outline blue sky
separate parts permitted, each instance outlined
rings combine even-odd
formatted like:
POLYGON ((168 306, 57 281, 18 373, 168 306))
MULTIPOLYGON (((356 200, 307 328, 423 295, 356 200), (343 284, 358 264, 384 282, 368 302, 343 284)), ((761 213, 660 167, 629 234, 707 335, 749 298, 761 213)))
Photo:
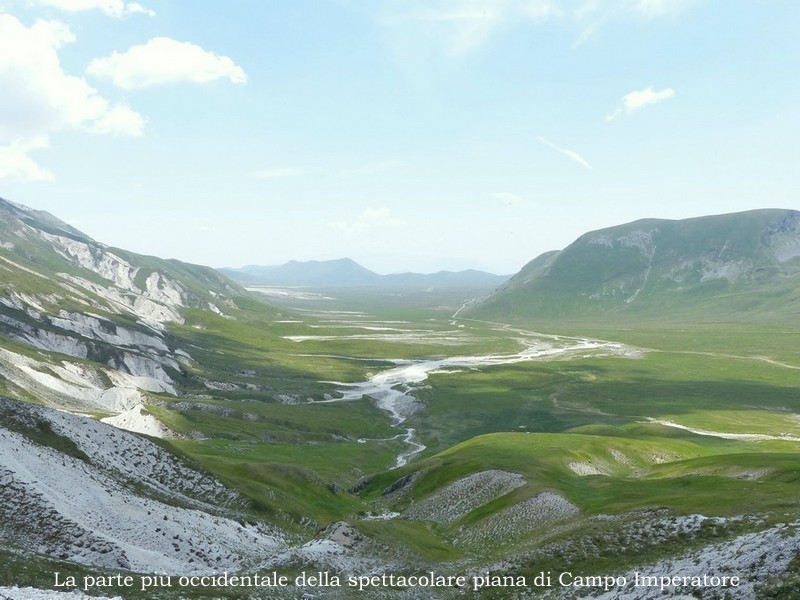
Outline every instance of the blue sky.
POLYGON ((792 1, 694 0, 205 0, 201 2, 98 0, 0 0, 0 196, 58 215, 100 241, 139 252, 217 266, 236 266, 349 256, 377 272, 477 268, 510 274, 542 252, 563 247, 586 231, 647 217, 680 218, 766 207, 798 208, 800 141, 800 3, 792 1))

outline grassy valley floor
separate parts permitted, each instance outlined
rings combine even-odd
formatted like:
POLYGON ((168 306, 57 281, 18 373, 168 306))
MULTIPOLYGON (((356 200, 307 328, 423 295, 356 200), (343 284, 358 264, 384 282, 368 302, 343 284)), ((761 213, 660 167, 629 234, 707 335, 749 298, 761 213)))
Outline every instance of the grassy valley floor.
MULTIPOLYGON (((243 300, 234 320, 198 310, 169 332, 171 345, 183 348, 193 357, 180 377, 181 395, 149 393, 147 411, 180 437, 157 442, 240 493, 246 500, 240 518, 281 527, 294 550, 252 561, 255 569, 275 569, 290 576, 318 570, 347 574, 435 572, 472 577, 486 572, 526 578, 525 587, 448 590, 372 589, 369 597, 601 597, 608 589, 532 585, 540 573, 627 577, 632 571, 735 573, 748 580, 750 598, 792 598, 796 590, 800 513, 800 331, 775 323, 564 322, 490 323, 453 316, 468 298, 462 293, 405 296, 384 291, 319 289, 279 294, 279 308, 266 310, 257 300, 243 300), (356 385, 400 366, 419 367, 434 360, 446 365, 391 388, 408 400, 399 417, 379 407, 386 396, 340 401, 356 385), (424 448, 405 465, 393 469, 398 456, 409 449, 409 438, 424 448), (533 347, 547 350, 520 361, 509 358, 533 347), (457 364, 452 357, 485 357, 457 364)), ((48 587, 52 562, 7 549, 3 581, 48 587)), ((314 597, 363 597, 351 589, 308 587, 314 597)), ((691 591, 702 597, 716 597, 711 589, 691 591)), ((198 590, 191 597, 215 597, 207 590, 198 590)), ((164 589, 154 597, 182 597, 164 589)))

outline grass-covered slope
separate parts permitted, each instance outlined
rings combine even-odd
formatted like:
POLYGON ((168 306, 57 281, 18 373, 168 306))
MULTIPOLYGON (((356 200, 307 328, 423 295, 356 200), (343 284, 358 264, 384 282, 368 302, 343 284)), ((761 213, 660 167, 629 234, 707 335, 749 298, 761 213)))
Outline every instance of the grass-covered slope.
POLYGON ((560 252, 542 255, 532 261, 488 299, 465 313, 476 318, 523 320, 527 319, 580 318, 602 315, 609 318, 713 316, 717 318, 744 316, 796 316, 800 310, 800 216, 797 211, 775 209, 711 216, 677 221, 649 219, 587 233, 560 252))
MULTIPOLYGON (((359 493, 367 505, 401 513, 406 527, 419 532, 419 539, 432 539, 420 551, 504 573, 527 573, 531 578, 545 569, 593 575, 639 570, 671 571, 738 572, 752 583, 740 598, 792 598, 791 575, 780 576, 800 547, 796 524, 800 511, 800 395, 796 392, 800 360, 795 343, 797 328, 743 324, 687 326, 675 321, 670 328, 662 323, 648 327, 636 322, 624 330, 582 324, 571 331, 607 339, 614 334, 643 350, 637 358, 611 356, 493 366, 432 375, 418 393, 425 406, 409 420, 428 449, 419 461, 364 481, 359 493), (765 566, 760 557, 772 557, 765 566)), ((404 534, 397 521, 363 524, 370 534, 386 541, 404 534)), ((526 597, 511 593, 494 595, 488 590, 478 597, 526 597)), ((571 597, 568 589, 547 597, 571 597)))

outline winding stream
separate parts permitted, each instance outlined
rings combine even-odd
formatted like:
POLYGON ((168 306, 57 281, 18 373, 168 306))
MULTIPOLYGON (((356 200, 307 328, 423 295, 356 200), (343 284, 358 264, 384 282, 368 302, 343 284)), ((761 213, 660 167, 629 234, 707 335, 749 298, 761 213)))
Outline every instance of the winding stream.
MULTIPOLYGON (((627 356, 638 355, 638 351, 628 346, 614 342, 519 332, 531 336, 520 339, 526 347, 514 354, 462 356, 412 361, 393 360, 398 366, 379 372, 363 382, 350 383, 332 382, 341 387, 338 391, 343 396, 323 402, 337 402, 358 400, 366 396, 375 400, 378 407, 390 414, 394 427, 401 428, 408 417, 423 407, 413 393, 431 373, 445 373, 486 366, 510 364, 528 361, 578 358, 591 355, 595 356, 604 355, 627 356)), ((406 433, 396 436, 403 438, 409 447, 396 457, 395 468, 405 465, 415 456, 425 450, 425 446, 416 439, 415 428, 404 427, 406 433)))

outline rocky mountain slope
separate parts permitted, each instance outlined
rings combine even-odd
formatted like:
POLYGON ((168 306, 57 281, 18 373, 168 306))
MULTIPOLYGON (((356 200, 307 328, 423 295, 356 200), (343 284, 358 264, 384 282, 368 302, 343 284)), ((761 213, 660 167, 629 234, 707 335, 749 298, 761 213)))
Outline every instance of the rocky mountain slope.
POLYGON ((751 314, 796 315, 800 307, 800 211, 775 209, 753 211, 675 221, 648 219, 587 233, 563 250, 544 254, 531 261, 521 271, 481 304, 470 308, 469 314, 482 317, 539 318, 614 315, 713 314, 717 316, 751 314))
MULTIPOLYGON (((147 438, 124 430, 165 438, 178 437, 151 412, 167 402, 191 410, 204 408, 208 390, 236 384, 208 380, 194 353, 220 353, 203 339, 203 319, 234 322, 242 313, 235 302, 248 303, 247 291, 210 268, 140 255, 101 244, 49 214, 0 199, 0 515, 0 562, 27 555, 24 565, 57 560, 97 570, 148 572, 199 573, 245 569, 286 550, 288 542, 280 529, 252 519, 252 499, 224 485, 206 469, 147 438)), ((24 593, 4 588, 0 595, 24 593)), ((12 571, 3 570, 4 583, 12 571)))
POLYGON ((196 308, 222 315, 244 291, 212 269, 139 255, 100 244, 49 214, 0 199, 0 333, 5 341, 0 347, 0 389, 61 408, 112 413, 126 412, 145 402, 145 392, 175 394, 174 379, 191 356, 168 340, 167 325, 184 322, 184 310, 196 308))
POLYGON ((146 439, 93 420, 0 397, 0 453, 4 458, 0 474, 0 538, 21 548, 86 565, 143 572, 208 572, 212 570, 243 568, 265 553, 273 553, 285 544, 279 534, 263 527, 245 526, 224 515, 233 514, 247 504, 243 498, 146 439))

